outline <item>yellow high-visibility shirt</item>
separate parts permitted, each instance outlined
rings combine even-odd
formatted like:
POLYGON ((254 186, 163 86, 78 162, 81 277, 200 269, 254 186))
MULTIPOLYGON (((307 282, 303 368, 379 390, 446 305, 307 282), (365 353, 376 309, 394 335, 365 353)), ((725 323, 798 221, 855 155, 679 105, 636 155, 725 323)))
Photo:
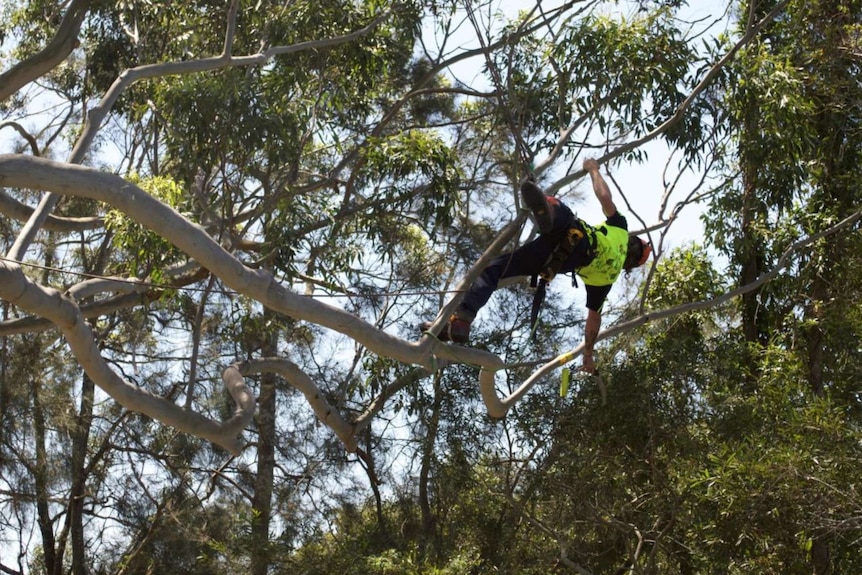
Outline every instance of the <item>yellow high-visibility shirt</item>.
POLYGON ((627 253, 629 235, 627 230, 619 227, 609 225, 606 223, 592 228, 596 239, 596 256, 591 263, 577 270, 577 274, 581 277, 586 285, 605 286, 613 284, 623 269, 627 253))

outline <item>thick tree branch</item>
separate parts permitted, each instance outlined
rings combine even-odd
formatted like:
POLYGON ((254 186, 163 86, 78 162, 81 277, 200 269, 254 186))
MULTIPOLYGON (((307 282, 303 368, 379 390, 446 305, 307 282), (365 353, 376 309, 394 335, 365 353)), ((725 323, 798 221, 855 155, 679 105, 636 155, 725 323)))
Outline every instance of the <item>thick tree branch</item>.
MULTIPOLYGON (((151 295, 147 293, 135 293, 115 296, 99 302, 81 305, 80 310, 83 318, 88 319, 101 317, 140 305, 147 304, 151 299, 151 295)), ((49 319, 42 317, 24 317, 22 318, 0 321, 0 337, 26 333, 30 334, 52 329, 56 326, 49 319)))
MULTIPOLYGON (((68 292, 78 301, 108 293, 112 295, 101 300, 79 306, 83 317, 89 319, 100 317, 152 301, 159 298, 166 289, 178 289, 206 278, 210 273, 193 263, 182 265, 167 271, 165 277, 169 285, 154 285, 137 278, 102 278, 86 280, 69 288, 68 292)), ((24 333, 33 333, 50 329, 55 326, 50 320, 40 317, 26 317, 0 321, 0 337, 24 333)))
POLYGON ((202 228, 132 184, 115 175, 80 166, 20 155, 0 155, 0 186, 47 190, 55 194, 84 197, 108 203, 169 241, 222 280, 226 286, 288 316, 320 325, 347 335, 381 356, 390 357, 404 363, 421 365, 430 371, 439 367, 438 359, 478 365, 492 369, 501 369, 504 363, 495 355, 476 349, 441 344, 433 338, 424 338, 420 344, 406 341, 388 334, 344 310, 301 295, 278 283, 270 273, 249 268, 228 252, 202 228))
MULTIPOLYGON (((47 190, 53 193, 84 197, 108 203, 171 242, 223 281, 225 285, 283 314, 330 328, 350 336, 373 352, 405 363, 421 365, 432 371, 449 361, 479 365, 496 371, 503 368, 503 362, 495 355, 471 348, 445 345, 430 337, 424 338, 421 344, 411 343, 392 336, 340 309, 300 295, 281 285, 267 272, 250 269, 230 254, 201 228, 138 188, 118 176, 84 167, 21 155, 0 155, 0 185, 47 190)), ((50 290, 29 282, 20 286, 21 293, 17 293, 14 282, 3 282, 2 298, 57 324, 69 340, 73 352, 94 381, 124 405, 130 401, 119 393, 129 393, 131 387, 107 369, 97 352, 91 332, 68 333, 70 320, 63 321, 51 307, 51 300, 44 298, 35 302, 21 299, 30 292, 40 293, 50 290)), ((225 442, 224 433, 214 422, 200 423, 192 428, 190 422, 177 421, 177 413, 188 413, 161 398, 135 396, 140 411, 182 430, 218 442, 225 442)), ((311 392, 312 406, 327 417, 327 421, 350 449, 353 430, 333 411, 326 415, 328 409, 316 399, 309 380, 303 379, 302 374, 282 365, 290 377, 311 392)), ((229 368, 224 375, 226 384, 238 387, 241 381, 240 373, 229 368)), ((79 325, 86 325, 76 305, 68 298, 65 306, 72 309, 79 325)), ((518 227, 513 223, 507 231, 513 233, 518 227)), ((24 275, 14 266, 22 281, 24 275)))
POLYGON ((23 309, 51 320, 62 332, 71 350, 84 370, 96 384, 127 409, 138 411, 179 430, 211 441, 236 454, 240 453, 243 445, 238 436, 251 420, 254 412, 255 399, 240 377, 229 369, 225 371, 223 378, 226 387, 238 406, 234 415, 224 422, 217 422, 197 413, 186 410, 163 398, 156 396, 126 380, 113 371, 101 356, 95 337, 88 323, 84 319, 74 300, 54 289, 40 286, 26 277, 18 265, 5 261, 0 261, 0 297, 23 309))
MULTIPOLYGON (((89 112, 86 124, 71 153, 68 163, 75 164, 82 162, 108 114, 121 94, 134 83, 144 79, 202 72, 228 67, 263 65, 275 56, 294 53, 306 50, 326 48, 349 42, 369 33, 382 23, 391 14, 386 11, 359 30, 336 37, 299 43, 294 45, 272 47, 261 53, 242 57, 232 57, 230 50, 232 36, 234 32, 236 3, 234 1, 229 11, 224 52, 219 56, 189 61, 180 61, 145 65, 123 71, 113 83, 96 106, 89 112)), ((48 216, 57 204, 58 196, 51 194, 45 194, 27 224, 22 229, 7 256, 14 260, 24 260, 24 255, 48 216)))
POLYGON ((69 5, 54 37, 41 51, 18 63, 8 70, 0 75, 0 102, 5 101, 24 86, 44 75, 64 60, 78 45, 77 37, 82 23, 90 5, 90 0, 73 0, 69 5))
MULTIPOLYGON (((95 216, 91 217, 66 217, 49 215, 46 219, 43 227, 47 230, 68 233, 86 231, 103 227, 104 223, 103 218, 95 216)), ((34 208, 22 203, 6 194, 0 189, 0 214, 19 221, 26 221, 34 214, 34 208)))

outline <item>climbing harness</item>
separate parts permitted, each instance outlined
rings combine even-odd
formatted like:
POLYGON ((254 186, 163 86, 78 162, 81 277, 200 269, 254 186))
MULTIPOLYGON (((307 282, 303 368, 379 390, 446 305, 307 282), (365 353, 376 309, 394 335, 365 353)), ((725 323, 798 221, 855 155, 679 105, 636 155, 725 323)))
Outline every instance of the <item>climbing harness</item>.
MULTIPOLYGON (((546 295, 547 284, 551 282, 582 240, 586 239, 586 266, 595 259, 597 252, 597 238, 593 228, 578 218, 574 218, 573 222, 565 232, 560 235, 560 239, 540 272, 532 276, 530 284, 531 288, 535 288, 530 320, 531 338, 535 337, 539 311, 546 295)), ((572 286, 577 288, 577 269, 572 274, 572 286)))
POLYGON ((594 229, 575 217, 573 222, 567 230, 561 235, 560 239, 542 270, 538 275, 548 283, 553 280, 559 270, 572 254, 577 246, 584 238, 588 238, 586 253, 587 265, 595 258, 597 241, 594 229))

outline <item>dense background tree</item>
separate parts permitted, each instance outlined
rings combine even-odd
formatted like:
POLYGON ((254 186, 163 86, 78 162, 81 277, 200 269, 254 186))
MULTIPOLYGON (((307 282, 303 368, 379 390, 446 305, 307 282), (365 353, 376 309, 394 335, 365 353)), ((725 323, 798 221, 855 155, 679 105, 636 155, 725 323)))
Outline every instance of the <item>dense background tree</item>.
POLYGON ((456 2, 39 2, 4 3, 0 20, 0 216, 2 320, 0 324, 0 568, 7 573, 549 573, 854 573, 860 571, 860 428, 858 298, 859 32, 862 5, 851 1, 715 3, 706 10, 677 1, 536 3, 519 6, 456 2), (445 316, 484 260, 535 233, 519 206, 517 183, 531 171, 547 189, 580 207, 580 163, 587 156, 600 157, 633 229, 647 229, 657 249, 652 268, 626 278, 607 305, 599 377, 571 374, 570 392, 560 396, 561 367, 577 357, 583 318, 580 294, 556 280, 534 339, 527 330, 530 291, 522 284, 498 291, 473 326, 473 347, 448 346, 416 331, 420 320, 445 316), (655 215, 643 216, 633 190, 618 188, 615 175, 653 160, 664 146, 670 151, 655 215), (704 212, 704 242, 663 249, 695 204, 704 212))
MULTIPOLYGON (((858 203, 859 151, 859 62, 853 55, 862 8, 854 2, 788 3, 787 16, 746 48, 729 79, 727 115, 736 137, 740 184, 729 186, 715 205, 714 233, 731 261, 739 264, 741 284, 770 268, 791 241, 852 215, 858 203)), ((834 399, 825 408, 857 412, 855 376, 845 370, 856 363, 858 330, 856 326, 858 258, 842 246, 859 238, 855 227, 810 246, 781 279, 743 296, 742 329, 747 342, 748 384, 743 389, 748 395, 773 382, 776 360, 785 372, 796 372, 793 396, 834 399)), ((792 529, 810 544, 815 573, 826 573, 841 561, 832 556, 852 556, 843 534, 820 523, 831 507, 829 502, 819 509, 814 497, 805 497, 797 504, 813 510, 792 529)), ((745 7, 755 17, 770 5, 757 3, 745 7)), ((847 422, 856 427, 855 415, 847 422)))

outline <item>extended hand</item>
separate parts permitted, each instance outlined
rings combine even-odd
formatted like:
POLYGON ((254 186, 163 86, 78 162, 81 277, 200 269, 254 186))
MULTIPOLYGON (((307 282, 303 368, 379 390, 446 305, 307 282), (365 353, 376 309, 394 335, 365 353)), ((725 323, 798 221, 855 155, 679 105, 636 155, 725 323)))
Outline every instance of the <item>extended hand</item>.
POLYGON ((583 168, 586 172, 591 173, 598 170, 599 166, 596 160, 592 158, 585 159, 583 164, 583 168))
POLYGON ((591 374, 596 374, 596 369, 593 357, 591 356, 583 356, 583 364, 580 370, 591 374))

